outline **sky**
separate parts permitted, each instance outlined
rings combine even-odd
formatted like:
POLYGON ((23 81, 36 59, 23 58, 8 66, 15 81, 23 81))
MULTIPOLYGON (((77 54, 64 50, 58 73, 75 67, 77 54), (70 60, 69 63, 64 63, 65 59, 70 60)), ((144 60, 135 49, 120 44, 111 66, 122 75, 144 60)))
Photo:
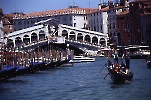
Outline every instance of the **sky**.
POLYGON ((67 8, 69 6, 77 5, 78 6, 84 8, 98 8, 98 5, 99 3, 104 1, 104 2, 107 0, 0 0, 0 6, 2 9, 4 14, 9 14, 13 12, 25 12, 23 13, 27 14, 31 12, 38 12, 50 10, 55 10, 67 8))

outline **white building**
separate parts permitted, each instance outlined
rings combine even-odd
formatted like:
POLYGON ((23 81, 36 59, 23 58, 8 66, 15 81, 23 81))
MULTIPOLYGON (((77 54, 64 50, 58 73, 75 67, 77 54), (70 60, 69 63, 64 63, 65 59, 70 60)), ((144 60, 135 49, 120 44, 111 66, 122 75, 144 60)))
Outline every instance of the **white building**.
POLYGON ((108 15, 106 10, 109 8, 105 5, 103 5, 99 4, 99 9, 96 11, 89 14, 88 15, 88 27, 91 31, 95 31, 100 32, 106 34, 108 33, 108 28, 107 24, 109 23, 107 21, 108 15))
POLYGON ((88 13, 93 11, 97 9, 85 8, 80 8, 77 6, 70 6, 69 8, 58 10, 53 10, 41 12, 36 12, 27 14, 19 13, 14 14, 14 27, 15 31, 25 28, 31 27, 32 26, 37 22, 44 20, 51 19, 49 18, 54 18, 60 21, 60 24, 62 24, 75 27, 78 28, 86 28, 88 23, 87 22, 87 16, 86 16, 88 13))
POLYGON ((3 13, 1 7, 0 9, 0 47, 1 49, 3 42, 4 44, 4 37, 3 24, 2 19, 3 13))

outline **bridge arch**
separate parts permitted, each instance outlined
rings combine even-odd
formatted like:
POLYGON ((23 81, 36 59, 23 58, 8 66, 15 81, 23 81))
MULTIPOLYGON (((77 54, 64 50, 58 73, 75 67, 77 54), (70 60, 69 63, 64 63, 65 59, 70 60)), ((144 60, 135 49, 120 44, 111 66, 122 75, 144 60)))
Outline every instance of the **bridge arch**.
POLYGON ((31 34, 31 42, 37 42, 38 40, 38 36, 35 32, 31 34))
POLYGON ((16 37, 15 40, 15 47, 20 47, 22 44, 23 43, 21 37, 16 37))
POLYGON ((67 30, 63 30, 62 32, 62 36, 66 38, 68 38, 68 31, 67 30))
POLYGON ((40 30, 39 33, 39 40, 44 40, 45 38, 45 32, 42 30, 40 30))
POLYGON ((58 27, 59 29, 58 25, 58 23, 59 25, 58 20, 52 19, 51 20, 48 24, 49 35, 54 36, 54 35, 58 36, 58 27))
POLYGON ((75 32, 73 31, 71 31, 69 35, 69 39, 71 40, 75 40, 76 36, 75 32))
POLYGON ((27 44, 30 43, 30 39, 29 35, 24 35, 23 39, 23 43, 27 44))
POLYGON ((92 44, 93 44, 97 45, 98 43, 98 37, 94 36, 92 38, 92 44))
POLYGON ((14 47, 14 43, 12 39, 7 39, 7 46, 10 47, 14 47))
POLYGON ((104 38, 100 38, 100 41, 99 42, 101 46, 105 46, 105 39, 104 38))
POLYGON ((86 43, 87 42, 90 43, 91 42, 91 38, 90 35, 85 35, 84 39, 86 43))
POLYGON ((77 36, 77 41, 82 42, 83 42, 83 37, 82 33, 78 33, 77 36))

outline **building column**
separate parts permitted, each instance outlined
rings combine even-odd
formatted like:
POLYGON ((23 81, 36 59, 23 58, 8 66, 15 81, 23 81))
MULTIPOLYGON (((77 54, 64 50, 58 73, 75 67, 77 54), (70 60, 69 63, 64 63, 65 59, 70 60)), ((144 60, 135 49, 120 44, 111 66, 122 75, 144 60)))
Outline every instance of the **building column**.
POLYGON ((99 37, 98 40, 98 45, 100 45, 100 41, 99 43, 100 39, 99 37))

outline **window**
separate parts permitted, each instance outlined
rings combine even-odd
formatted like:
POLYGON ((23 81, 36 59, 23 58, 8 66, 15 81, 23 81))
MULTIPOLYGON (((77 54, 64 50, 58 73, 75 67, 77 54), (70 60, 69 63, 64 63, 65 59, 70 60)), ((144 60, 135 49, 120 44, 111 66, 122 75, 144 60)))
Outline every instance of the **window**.
POLYGON ((21 25, 21 21, 18 21, 18 25, 21 25))
POLYGON ((101 32, 102 30, 102 24, 101 26, 101 32))
POLYGON ((63 21, 67 21, 67 17, 63 17, 63 21))
POLYGON ((25 26, 26 25, 26 21, 24 21, 25 26))
POLYGON ((76 23, 74 23, 74 27, 76 27, 76 23))
POLYGON ((138 18, 140 17, 137 17, 137 21, 138 23, 140 19, 138 18))
POLYGON ((118 30, 120 27, 118 24, 117 26, 118 30))
POLYGON ((13 26, 9 25, 9 29, 12 29, 12 27, 13 26))

